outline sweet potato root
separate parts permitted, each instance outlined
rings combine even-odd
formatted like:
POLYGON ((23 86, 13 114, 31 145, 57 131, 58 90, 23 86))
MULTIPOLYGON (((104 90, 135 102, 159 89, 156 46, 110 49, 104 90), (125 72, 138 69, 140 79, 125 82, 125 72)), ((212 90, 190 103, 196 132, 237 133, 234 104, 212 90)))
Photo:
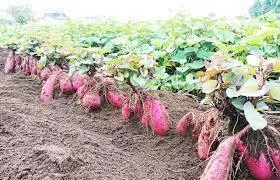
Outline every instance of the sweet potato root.
POLYGON ((50 102, 52 100, 54 92, 56 81, 57 83, 57 77, 61 72, 62 74, 63 70, 58 70, 60 71, 54 71, 51 75, 47 80, 43 86, 42 88, 41 95, 40 97, 43 102, 50 102))
POLYGON ((176 130, 179 135, 183 135, 187 129, 191 124, 194 119, 194 114, 195 113, 189 112, 183 116, 179 121, 177 125, 176 130))
POLYGON ((243 130, 234 135, 227 138, 219 144, 219 146, 211 157, 200 179, 203 180, 226 180, 229 178, 231 167, 234 152, 236 148, 237 144, 240 139, 240 137, 246 133, 250 128, 250 126, 246 126, 243 130))
POLYGON ((101 104, 101 98, 99 94, 97 93, 91 92, 89 92, 85 94, 82 100, 82 105, 86 108, 95 110, 93 109, 97 109, 100 108, 101 104))
POLYGON ((169 131, 170 127, 169 119, 168 114, 165 108, 160 102, 158 99, 153 99, 152 102, 152 111, 150 123, 152 129, 155 134, 160 136, 164 136, 169 131))
POLYGON ((12 73, 14 72, 15 67, 16 63, 15 59, 15 55, 13 51, 10 51, 9 55, 8 56, 5 64, 4 71, 5 74, 12 73))
POLYGON ((122 107, 122 105, 125 99, 125 97, 121 92, 113 91, 108 91, 106 95, 108 101, 111 105, 117 109, 123 108, 122 107))

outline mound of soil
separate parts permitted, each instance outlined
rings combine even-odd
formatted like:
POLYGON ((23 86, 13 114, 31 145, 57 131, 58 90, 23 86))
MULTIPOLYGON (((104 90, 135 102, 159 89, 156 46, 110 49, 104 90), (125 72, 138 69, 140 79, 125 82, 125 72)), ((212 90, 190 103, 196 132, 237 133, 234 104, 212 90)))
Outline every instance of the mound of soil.
MULTIPOLYGON (((165 137, 159 137, 152 134, 150 130, 143 127, 139 121, 127 122, 122 119, 120 110, 114 110, 110 105, 105 105, 99 110, 87 112, 69 96, 62 96, 47 104, 42 103, 39 98, 41 87, 40 82, 34 78, 25 76, 21 73, 5 75, 2 72, 8 51, 0 48, 0 166, 0 179, 6 180, 13 179, 42 179, 46 180, 55 179, 188 179, 193 180, 199 178, 206 164, 197 158, 195 144, 189 136, 181 137, 175 134, 174 129, 165 137)), ((194 100, 187 96, 165 92, 161 92, 159 96, 169 113, 174 128, 176 122, 186 113, 191 110, 201 112, 205 110, 197 104, 194 100)), ((236 177, 250 179, 247 172, 239 172, 236 177)))

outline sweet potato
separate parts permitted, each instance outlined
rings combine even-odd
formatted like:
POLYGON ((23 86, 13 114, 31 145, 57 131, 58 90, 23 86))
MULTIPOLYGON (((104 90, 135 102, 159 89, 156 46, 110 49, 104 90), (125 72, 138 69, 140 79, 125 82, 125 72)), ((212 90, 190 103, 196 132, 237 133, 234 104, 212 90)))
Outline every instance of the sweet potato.
POLYGON ((37 75, 38 71, 38 70, 37 66, 33 66, 33 68, 31 70, 31 75, 37 75))
POLYGON ((59 79, 59 84, 61 92, 65 94, 70 94, 74 93, 75 90, 74 90, 71 79, 71 76, 66 73, 65 73, 61 74, 61 75, 59 79))
POLYGON ((15 58, 15 72, 19 72, 21 69, 21 64, 22 60, 20 55, 16 55, 15 58))
POLYGON ((146 126, 150 125, 152 112, 152 101, 150 97, 148 95, 145 99, 143 107, 144 107, 144 112, 142 117, 141 122, 144 126, 146 126))
POLYGON ((77 91, 80 87, 89 83, 89 76, 85 74, 74 74, 72 77, 72 84, 75 91, 77 91))
POLYGON ((269 164, 266 159, 265 155, 262 153, 261 153, 258 160, 257 161, 254 157, 250 156, 245 157, 245 160, 247 165, 250 170, 251 174, 257 179, 264 180, 269 180, 272 176, 272 172, 269 164))
POLYGON ((22 60, 20 55, 16 55, 15 58, 15 64, 20 66, 21 64, 21 62, 22 60))
POLYGON ((226 180, 229 178, 233 156, 235 150, 238 142, 239 141, 241 136, 243 135, 249 130, 250 126, 246 126, 243 130, 234 135, 227 138, 219 144, 219 145, 215 152, 211 157, 200 179, 203 180, 226 180))
POLYGON ((32 70, 35 64, 34 61, 34 60, 30 55, 29 59, 29 63, 28 64, 31 74, 32 75, 33 75, 32 72, 32 70))
POLYGON ((169 128, 170 124, 168 119, 168 115, 167 112, 165 108, 160 102, 158 99, 153 99, 152 102, 152 111, 150 124, 153 131, 156 135, 163 136, 169 131, 170 127, 169 128))
POLYGON ((183 135, 187 129, 191 124, 194 118, 194 114, 191 112, 189 112, 183 116, 179 121, 177 125, 176 130, 179 135, 183 135))
POLYGON ((25 57, 25 63, 23 69, 24 73, 26 76, 31 75, 31 70, 29 65, 30 61, 29 57, 27 57, 29 56, 25 57))
POLYGON ((81 86, 79 89, 78 87, 77 94, 77 95, 80 99, 83 98, 83 97, 86 93, 90 91, 90 87, 86 85, 81 86))
POLYGON ((15 58, 14 53, 15 52, 11 51, 8 56, 5 64, 4 71, 5 74, 12 73, 14 72, 16 61, 15 63, 15 58))
POLYGON ((30 57, 29 67, 31 75, 35 75, 35 77, 38 73, 37 61, 34 57, 30 57))
POLYGON ((121 92, 113 91, 108 91, 106 95, 106 97, 108 101, 114 108, 118 109, 122 108, 122 105, 125 99, 125 97, 121 92))
POLYGON ((86 108, 92 109, 96 109, 100 107, 101 105, 101 98, 99 94, 97 93, 91 92, 89 92, 85 94, 82 100, 82 105, 86 108))
POLYGON ((136 95, 133 107, 134 114, 135 118, 141 118, 143 113, 143 106, 140 100, 138 95, 136 95))
POLYGON ((214 139, 213 135, 215 132, 215 127, 210 124, 206 123, 204 123, 201 129, 201 131, 198 138, 197 145, 197 151, 199 158, 203 159, 207 159, 209 156, 210 149, 211 147, 212 141, 214 141, 214 139))
POLYGON ((271 148, 270 147, 269 151, 271 155, 271 157, 276 168, 276 171, 278 171, 278 175, 280 176, 280 150, 275 149, 271 148))
POLYGON ((43 81, 46 81, 50 76, 52 72, 52 71, 49 67, 45 67, 44 70, 43 68, 40 74, 40 76, 43 81))
POLYGON ((251 156, 248 149, 241 140, 238 144, 236 149, 241 152, 242 152, 245 158, 245 162, 251 173, 251 175, 257 179, 263 180, 270 179, 272 175, 272 172, 269 164, 263 152, 260 155, 258 159, 255 159, 255 157, 251 156))
POLYGON ((125 120, 129 120, 131 115, 130 102, 129 98, 128 100, 127 98, 124 102, 124 104, 122 108, 122 113, 123 117, 125 120))
POLYGON ((56 81, 57 83, 57 76, 64 71, 60 70, 58 71, 54 71, 51 75, 47 80, 43 86, 42 88, 41 95, 40 97, 43 102, 50 102, 52 100, 54 92, 56 81))

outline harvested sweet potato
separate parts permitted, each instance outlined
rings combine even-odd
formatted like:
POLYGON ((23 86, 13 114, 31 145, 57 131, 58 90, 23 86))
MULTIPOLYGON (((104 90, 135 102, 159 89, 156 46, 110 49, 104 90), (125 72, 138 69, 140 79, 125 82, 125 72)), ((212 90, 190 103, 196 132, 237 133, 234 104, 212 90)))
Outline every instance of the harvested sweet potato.
POLYGON ((125 99, 125 97, 121 92, 113 91, 108 91, 106 95, 108 101, 111 105, 117 109, 123 108, 122 107, 122 105, 125 99))
POLYGON ((243 130, 234 135, 227 138, 219 144, 219 146, 211 157, 200 179, 203 180, 225 180, 229 179, 229 177, 231 169, 233 156, 235 150, 238 142, 239 141, 241 136, 245 134, 250 128, 250 126, 246 126, 243 130))
POLYGON ((194 114, 192 112, 188 112, 190 113, 185 114, 179 121, 177 125, 176 130, 178 134, 183 135, 187 129, 191 124, 194 118, 194 114))
POLYGON ((170 127, 169 119, 168 118, 168 114, 165 108, 160 102, 158 99, 153 99, 152 102, 152 111, 150 123, 152 129, 154 133, 160 136, 164 136, 169 131, 170 127))

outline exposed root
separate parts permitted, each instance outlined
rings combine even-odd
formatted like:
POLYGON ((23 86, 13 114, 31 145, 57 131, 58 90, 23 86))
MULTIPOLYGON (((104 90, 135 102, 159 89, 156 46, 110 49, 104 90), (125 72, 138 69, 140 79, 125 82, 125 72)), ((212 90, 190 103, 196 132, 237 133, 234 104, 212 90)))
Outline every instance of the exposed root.
POLYGON ((233 174, 233 178, 234 180, 236 176, 238 171, 241 170, 240 165, 241 167, 242 160, 244 156, 244 154, 242 154, 239 158, 239 159, 236 165, 235 172, 233 174))
POLYGON ((197 146, 198 154, 201 158, 205 159, 209 157, 209 153, 211 149, 211 147, 218 136, 220 124, 220 114, 219 110, 215 108, 212 108, 197 117, 196 121, 194 123, 194 127, 192 133, 193 138, 197 139, 198 143, 197 146))

